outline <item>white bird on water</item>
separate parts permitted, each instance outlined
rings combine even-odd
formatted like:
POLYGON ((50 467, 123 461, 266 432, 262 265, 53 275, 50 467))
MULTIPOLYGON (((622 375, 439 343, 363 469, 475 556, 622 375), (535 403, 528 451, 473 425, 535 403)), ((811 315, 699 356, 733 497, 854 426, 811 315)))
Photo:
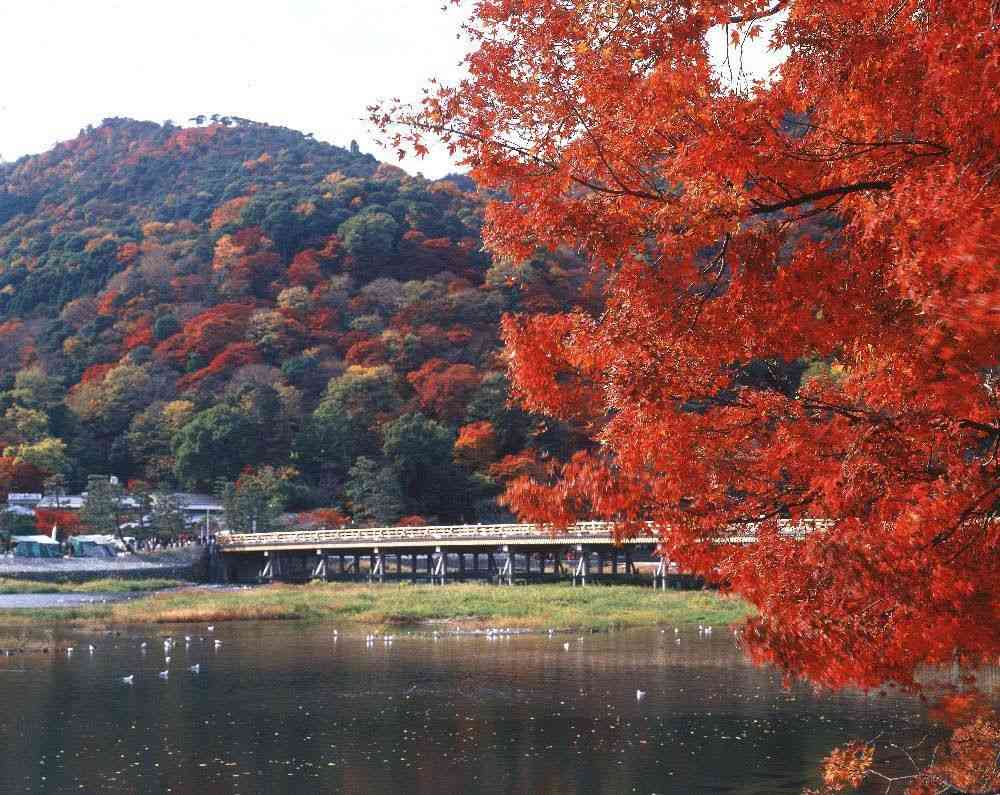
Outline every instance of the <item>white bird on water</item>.
POLYGON ((214 649, 218 649, 222 647, 222 641, 217 639, 214 642, 214 649))
POLYGON ((214 632, 214 625, 208 625, 207 627, 207 631, 210 632, 214 632))
POLYGON ((195 674, 201 673, 200 672, 200 663, 196 664, 189 667, 189 671, 195 674))
POLYGON ((141 650, 145 650, 147 647, 147 643, 144 641, 140 643, 140 648, 141 650))
POLYGON ((122 682, 129 685, 133 684, 134 679, 134 675, 131 674, 126 676, 122 677, 122 682))
POLYGON ((641 701, 646 695, 646 691, 640 690, 642 689, 637 689, 636 692, 636 699, 637 701, 641 701))
POLYGON ((96 648, 93 644, 89 644, 88 647, 89 653, 92 654, 95 652, 96 648))
POLYGON ((167 679, 169 675, 169 670, 165 670, 160 672, 159 673, 159 678, 163 679, 167 679))
POLYGON ((563 645, 564 650, 568 651, 570 648, 570 644, 569 642, 565 642, 563 645))
POLYGON ((66 648, 66 653, 68 656, 73 654, 74 649, 75 648, 71 646, 66 648))
POLYGON ((172 657, 168 656, 166 656, 164 660, 165 664, 165 665, 169 665, 171 661, 172 657))

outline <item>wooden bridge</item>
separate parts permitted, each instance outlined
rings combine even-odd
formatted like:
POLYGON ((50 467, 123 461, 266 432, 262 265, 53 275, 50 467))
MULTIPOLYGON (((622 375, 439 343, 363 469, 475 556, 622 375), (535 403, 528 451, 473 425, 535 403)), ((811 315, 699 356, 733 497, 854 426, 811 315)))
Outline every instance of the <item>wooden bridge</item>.
POLYGON ((528 524, 454 525, 407 527, 345 528, 334 530, 263 533, 221 533, 217 536, 216 557, 223 581, 367 579, 370 583, 400 578, 442 584, 450 579, 484 579, 504 585, 519 582, 568 579, 580 585, 610 577, 637 577, 637 562, 646 565, 653 575, 653 584, 662 587, 684 580, 675 569, 654 554, 659 540, 652 528, 646 535, 616 540, 611 523, 582 521, 557 534, 528 524))

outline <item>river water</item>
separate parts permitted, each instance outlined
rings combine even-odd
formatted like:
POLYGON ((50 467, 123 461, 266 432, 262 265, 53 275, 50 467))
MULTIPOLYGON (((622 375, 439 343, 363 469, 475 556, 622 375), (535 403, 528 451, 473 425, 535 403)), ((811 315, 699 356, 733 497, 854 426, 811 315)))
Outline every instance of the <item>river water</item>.
POLYGON ((232 623, 208 631, 205 625, 135 628, 116 636, 75 634, 73 654, 0 658, 0 792, 347 793, 796 793, 813 780, 817 764, 833 745, 858 737, 910 737, 922 730, 926 713, 918 700, 899 695, 815 694, 805 685, 784 689, 776 672, 749 665, 726 628, 705 636, 694 629, 648 629, 601 634, 510 637, 399 635, 390 644, 322 626, 279 623, 232 623), (178 639, 165 665, 162 635, 178 639))

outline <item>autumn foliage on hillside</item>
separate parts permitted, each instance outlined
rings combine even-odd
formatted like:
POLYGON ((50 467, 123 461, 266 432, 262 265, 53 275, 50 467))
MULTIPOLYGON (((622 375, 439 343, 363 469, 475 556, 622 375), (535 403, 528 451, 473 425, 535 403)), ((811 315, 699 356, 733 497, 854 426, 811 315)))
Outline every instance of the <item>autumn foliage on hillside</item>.
MULTIPOLYGON (((503 279, 508 266, 481 252, 482 198, 447 181, 432 182, 287 129, 225 119, 189 128, 110 119, 44 154, 0 166, 0 446, 5 452, 0 490, 41 490, 48 475, 63 473, 70 488, 82 488, 88 474, 113 473, 123 480, 139 478, 154 488, 215 489, 219 479, 234 482, 246 472, 295 472, 281 480, 280 506, 310 512, 308 521, 324 526, 421 516, 437 521, 492 520, 505 513, 496 501, 503 482, 489 471, 497 457, 537 448, 543 455, 576 443, 568 428, 538 432, 537 420, 511 407, 499 339, 500 315, 517 308, 523 294, 503 279), (460 428, 479 423, 497 427, 495 442, 471 447, 460 428), (405 431, 390 445, 389 430, 397 420, 405 431), (433 450, 433 466, 421 471, 421 457, 433 450)), ((568 255, 539 262, 534 287, 561 308, 576 301, 587 271, 568 255)))
POLYGON ((1000 224, 1000 26, 993 0, 830 2, 823 0, 720 1, 482 0, 471 5, 469 76, 457 86, 437 86, 420 105, 372 110, 400 147, 422 151, 425 136, 439 136, 463 156, 480 186, 504 192, 487 210, 484 237, 495 256, 521 262, 543 251, 577 251, 605 278, 603 310, 515 314, 503 323, 516 391, 526 407, 584 428, 595 443, 513 484, 507 499, 522 517, 559 526, 578 518, 613 519, 627 535, 639 521, 653 520, 671 559, 750 599, 761 611, 743 636, 756 655, 823 683, 873 686, 889 678, 912 688, 921 664, 994 662, 1000 650, 1000 399, 1000 224), (783 55, 770 76, 748 77, 739 58, 744 42, 764 36, 783 55), (757 535, 753 546, 724 543, 731 528, 757 535))

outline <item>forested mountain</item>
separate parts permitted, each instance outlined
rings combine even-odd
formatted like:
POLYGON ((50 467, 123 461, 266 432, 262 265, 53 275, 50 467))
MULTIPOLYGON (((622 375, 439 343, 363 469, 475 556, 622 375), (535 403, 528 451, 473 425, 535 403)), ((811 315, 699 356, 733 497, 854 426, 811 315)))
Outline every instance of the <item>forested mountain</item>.
POLYGON ((47 475, 63 473, 71 487, 81 488, 89 474, 110 474, 162 488, 213 489, 220 480, 257 477, 278 484, 289 508, 335 508, 359 522, 394 522, 414 515, 442 521, 490 519, 497 515, 498 478, 529 447, 564 452, 578 442, 564 427, 543 424, 509 405, 497 323, 505 311, 561 309, 587 296, 585 268, 566 256, 553 255, 518 264, 493 261, 479 239, 483 204, 467 177, 428 182, 358 152, 329 145, 287 129, 231 118, 187 128, 110 118, 46 153, 0 166, 0 447, 0 489, 38 490, 47 475))

